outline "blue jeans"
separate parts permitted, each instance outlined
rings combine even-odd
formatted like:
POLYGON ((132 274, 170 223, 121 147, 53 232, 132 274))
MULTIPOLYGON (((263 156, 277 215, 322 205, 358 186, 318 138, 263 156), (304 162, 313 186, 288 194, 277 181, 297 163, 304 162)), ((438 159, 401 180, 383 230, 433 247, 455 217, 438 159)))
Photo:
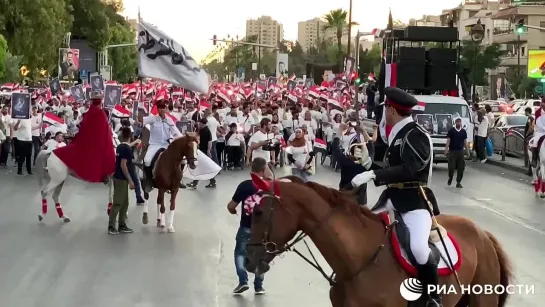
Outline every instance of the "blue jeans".
POLYGON ((306 182, 310 181, 310 176, 307 172, 296 168, 292 168, 292 175, 297 177, 306 182))
POLYGON ((211 153, 211 157, 210 157, 215 163, 219 165, 219 161, 217 155, 217 151, 216 147, 217 141, 213 141, 212 144, 211 153))
MULTIPOLYGON (((240 227, 239 228, 236 235, 236 244, 234 252, 234 257, 236 272, 238 276, 239 280, 239 284, 248 284, 248 274, 244 266, 244 260, 246 256, 246 252, 247 244, 250 238, 250 228, 240 227)), ((259 276, 255 276, 254 281, 254 288, 261 288, 263 284, 264 274, 259 276)))
POLYGON ((140 181, 137 174, 135 169, 133 167, 133 169, 129 171, 131 178, 134 183, 135 189, 135 196, 136 194, 137 201, 141 199, 142 199, 140 181))

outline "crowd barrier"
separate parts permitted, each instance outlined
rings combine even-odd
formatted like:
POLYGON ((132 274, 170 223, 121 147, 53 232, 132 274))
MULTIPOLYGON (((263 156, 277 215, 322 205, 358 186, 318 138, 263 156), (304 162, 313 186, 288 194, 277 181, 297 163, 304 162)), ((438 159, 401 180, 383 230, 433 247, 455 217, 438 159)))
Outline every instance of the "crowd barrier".
POLYGON ((501 154, 501 161, 506 161, 506 155, 512 156, 524 159, 524 165, 526 168, 529 164, 529 159, 527 151, 527 142, 524 137, 523 134, 516 130, 510 129, 505 132, 498 128, 491 128, 488 132, 488 136, 492 142, 493 146, 494 152, 501 154))

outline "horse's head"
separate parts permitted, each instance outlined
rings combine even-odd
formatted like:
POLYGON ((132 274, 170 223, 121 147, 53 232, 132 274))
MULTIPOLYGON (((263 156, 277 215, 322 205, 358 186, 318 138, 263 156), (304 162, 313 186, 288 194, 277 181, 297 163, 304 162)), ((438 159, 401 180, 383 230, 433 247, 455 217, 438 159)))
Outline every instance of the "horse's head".
POLYGON ((175 151, 181 155, 183 160, 182 161, 183 165, 187 163, 191 169, 195 169, 198 163, 197 160, 197 156, 199 140, 199 137, 194 133, 187 132, 183 137, 174 140, 170 145, 175 146, 175 151))
POLYGON ((304 199, 307 192, 311 194, 310 190, 301 184, 292 183, 285 179, 281 179, 277 181, 266 181, 252 174, 252 179, 255 186, 261 190, 256 197, 248 201, 244 205, 246 210, 244 214, 252 214, 251 236, 247 246, 247 253, 245 261, 245 269, 258 275, 267 272, 270 268, 269 263, 278 255, 282 254, 289 247, 288 242, 295 236, 301 225, 300 221, 303 212, 303 208, 292 195, 298 195, 302 197, 297 199, 304 199), (280 191, 282 191, 282 197, 280 197, 280 191))

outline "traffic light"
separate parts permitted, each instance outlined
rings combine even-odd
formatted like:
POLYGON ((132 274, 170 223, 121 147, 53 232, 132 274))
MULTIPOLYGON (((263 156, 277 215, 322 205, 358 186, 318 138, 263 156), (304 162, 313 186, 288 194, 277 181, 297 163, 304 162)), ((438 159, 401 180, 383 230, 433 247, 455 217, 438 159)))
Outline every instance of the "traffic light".
POLYGON ((524 32, 524 19, 519 19, 517 24, 516 27, 516 32, 519 33, 519 34, 524 32))
POLYGON ((216 39, 217 41, 217 36, 215 35, 213 35, 213 45, 215 46, 217 42, 216 39))

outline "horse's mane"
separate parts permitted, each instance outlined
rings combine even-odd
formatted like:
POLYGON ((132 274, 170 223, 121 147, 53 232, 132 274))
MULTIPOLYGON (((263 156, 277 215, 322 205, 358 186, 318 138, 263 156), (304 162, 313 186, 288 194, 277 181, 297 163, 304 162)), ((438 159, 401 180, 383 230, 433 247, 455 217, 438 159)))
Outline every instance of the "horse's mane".
POLYGON ((355 193, 351 191, 347 192, 339 191, 333 188, 328 187, 315 182, 304 182, 299 178, 295 176, 289 176, 283 177, 290 180, 294 183, 301 184, 313 190, 332 207, 336 207, 341 206, 347 211, 354 214, 360 218, 365 217, 375 220, 379 220, 379 217, 371 212, 368 208, 358 205, 354 197, 355 193))

